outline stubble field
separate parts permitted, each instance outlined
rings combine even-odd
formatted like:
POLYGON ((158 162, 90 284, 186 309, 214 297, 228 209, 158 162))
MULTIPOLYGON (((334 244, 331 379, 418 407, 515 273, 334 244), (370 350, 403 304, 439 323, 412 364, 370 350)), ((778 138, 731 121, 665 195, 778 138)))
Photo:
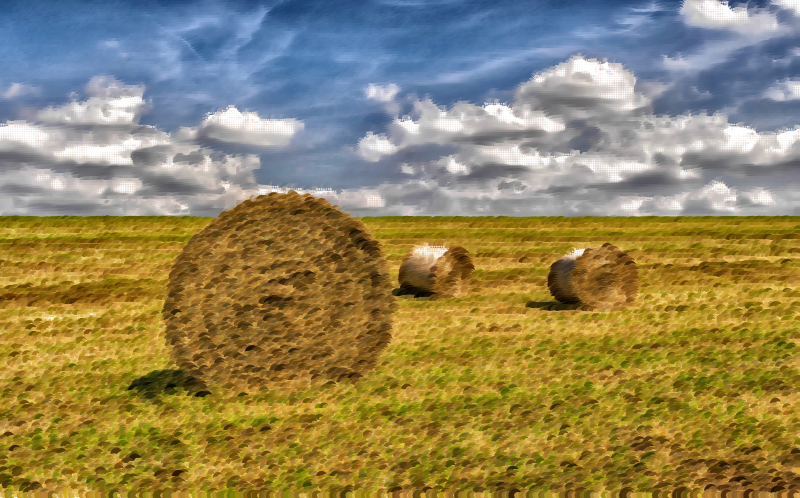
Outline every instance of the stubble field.
POLYGON ((475 266, 469 295, 459 298, 398 296, 391 341, 376 368, 357 383, 330 384, 293 395, 270 391, 256 395, 198 390, 192 379, 169 364, 161 314, 170 268, 183 247, 212 218, 110 217, 3 217, 0 226, 0 492, 12 497, 28 492, 56 491, 59 496, 87 496, 90 491, 170 490, 276 490, 323 491, 469 490, 488 493, 537 491, 759 491, 800 495, 800 375, 797 343, 800 336, 800 217, 598 218, 362 218, 382 246, 396 288, 400 261, 416 244, 461 245, 469 251, 475 266), (609 241, 635 259, 640 276, 637 301, 622 311, 597 312, 555 302, 546 286, 549 265, 574 248, 597 247, 609 241))

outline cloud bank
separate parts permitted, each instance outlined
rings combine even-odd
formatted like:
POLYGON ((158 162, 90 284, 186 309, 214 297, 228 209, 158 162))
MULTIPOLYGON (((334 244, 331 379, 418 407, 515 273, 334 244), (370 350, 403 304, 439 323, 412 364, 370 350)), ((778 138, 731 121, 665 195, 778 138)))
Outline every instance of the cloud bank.
MULTIPOLYGON (((396 57, 370 58, 370 44, 400 47, 412 42, 393 39, 389 31, 362 32, 353 24, 348 39, 325 34, 325 45, 294 49, 294 42, 312 34, 291 23, 304 13, 284 4, 245 15, 221 8, 219 15, 178 16, 155 31, 160 35, 138 47, 129 36, 97 42, 103 51, 144 66, 156 59, 158 76, 135 85, 105 74, 88 73, 84 100, 44 100, 0 126, 0 215, 178 215, 215 216, 249 197, 288 189, 270 184, 270 175, 307 173, 314 180, 342 178, 349 190, 294 188, 326 198, 357 216, 403 215, 622 216, 655 215, 800 215, 800 125, 791 121, 800 109, 800 37, 800 4, 795 0, 774 0, 768 9, 714 0, 684 0, 679 7, 650 6, 622 11, 616 21, 626 29, 594 28, 568 32, 562 27, 553 30, 559 39, 592 41, 610 37, 647 44, 646 32, 661 29, 662 36, 647 57, 627 53, 626 64, 585 56, 569 45, 482 51, 480 56, 443 56, 404 79, 400 78, 415 60, 429 59, 417 45, 396 57), (198 80, 222 82, 214 93, 225 107, 206 105, 210 97, 187 82, 192 68, 198 80), (470 91, 484 96, 474 104, 461 96, 501 72, 516 75, 501 87, 470 91), (194 115, 191 119, 176 119, 171 133, 141 121, 154 113, 159 116, 194 115), (269 89, 280 89, 280 94, 266 93, 257 113, 240 104, 269 89), (732 115, 774 124, 771 131, 758 131, 754 124, 728 122, 732 115), (276 22, 274 39, 266 38, 262 26, 274 18, 276 22), (436 89, 438 97, 417 97, 414 88, 436 89), (666 40, 663 31, 679 29, 685 38, 666 40), (674 15, 660 27, 654 20, 666 12, 674 15), (352 43, 340 50, 327 37, 352 43), (518 69, 530 66, 545 68, 533 74, 518 69), (297 53, 326 55, 303 59, 297 53), (187 101, 201 110, 190 114, 187 101), (533 65, 533 56, 550 61, 533 65), (334 59, 337 67, 319 70, 334 59), (253 77, 270 84, 254 85, 253 77), (710 114, 697 106, 718 109, 710 114)), ((0 88, 0 112, 46 93, 41 81, 26 81, 15 73, 0 88)), ((428 33, 437 43, 472 26, 484 30, 495 25, 490 11, 478 11, 428 33)), ((446 9, 449 2, 402 4, 424 18, 426 9, 446 9)), ((398 32, 418 35, 424 28, 397 28, 398 32)))

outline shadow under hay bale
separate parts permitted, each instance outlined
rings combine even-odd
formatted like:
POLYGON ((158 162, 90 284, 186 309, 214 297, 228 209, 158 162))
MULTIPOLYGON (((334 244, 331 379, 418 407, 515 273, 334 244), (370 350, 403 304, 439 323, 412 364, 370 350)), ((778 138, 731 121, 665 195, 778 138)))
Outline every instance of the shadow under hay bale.
POLYGON ((391 340, 392 316, 398 305, 393 297, 387 263, 379 245, 362 222, 341 211, 323 199, 291 192, 287 194, 272 193, 248 200, 223 213, 190 240, 172 267, 163 313, 172 361, 181 369, 209 385, 247 393, 266 388, 283 392, 308 387, 310 382, 356 380, 375 366, 381 353, 391 340))
POLYGON ((594 307, 579 303, 571 304, 567 304, 559 302, 537 302, 531 301, 526 304, 527 308, 539 309, 545 311, 573 311, 577 310, 582 311, 592 311, 596 309, 594 307))
POLYGON ((463 297, 468 293, 470 280, 474 266, 467 250, 460 246, 454 246, 450 248, 424 245, 417 247, 404 257, 400 266, 398 278, 401 290, 408 294, 414 293, 416 297, 429 297, 435 295, 439 297, 463 297))
POLYGON ((410 287, 406 287, 404 288, 398 288, 393 290, 392 294, 399 297, 404 296, 412 296, 415 298, 433 297, 437 295, 433 292, 429 292, 410 287))
POLYGON ((574 251, 552 264, 548 278, 548 287, 552 295, 561 303, 573 305, 583 304, 597 309, 620 308, 634 302, 638 289, 638 270, 632 258, 609 242, 600 247, 574 251))
POLYGON ((144 376, 134 380, 130 385, 127 390, 136 390, 143 396, 148 399, 154 399, 157 395, 162 394, 172 395, 177 393, 177 389, 183 388, 188 394, 197 397, 203 397, 211 394, 206 385, 202 381, 183 371, 172 369, 161 370, 153 371, 144 376))

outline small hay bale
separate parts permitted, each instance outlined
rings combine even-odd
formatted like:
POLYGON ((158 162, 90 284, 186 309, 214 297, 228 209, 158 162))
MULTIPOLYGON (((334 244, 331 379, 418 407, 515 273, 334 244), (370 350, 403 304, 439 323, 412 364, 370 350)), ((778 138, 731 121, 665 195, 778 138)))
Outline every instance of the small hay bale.
POLYGON ((288 391, 297 386, 308 387, 311 379, 328 380, 356 379, 375 366, 381 353, 391 340, 392 313, 397 310, 387 264, 379 245, 362 222, 342 212, 325 200, 291 191, 287 194, 272 193, 247 200, 223 213, 190 240, 172 267, 163 312, 167 341, 173 363, 186 372, 214 386, 250 393, 266 385, 270 390, 288 391))
POLYGON ((403 258, 399 271, 399 281, 401 289, 432 293, 442 297, 461 297, 467 295, 471 274, 474 269, 471 259, 467 250, 460 246, 454 246, 448 249, 441 246, 430 246, 426 244, 415 248, 403 258))
POLYGON ((618 307, 634 302, 638 289, 638 273, 636 265, 632 258, 610 243, 606 243, 602 247, 576 250, 552 264, 548 278, 548 286, 551 293, 558 301, 567 304, 584 304, 595 308, 618 307))

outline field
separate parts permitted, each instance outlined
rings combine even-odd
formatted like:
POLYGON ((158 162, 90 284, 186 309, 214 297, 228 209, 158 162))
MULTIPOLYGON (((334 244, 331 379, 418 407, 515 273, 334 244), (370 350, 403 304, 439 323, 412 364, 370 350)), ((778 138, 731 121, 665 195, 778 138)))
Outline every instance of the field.
POLYGON ((5 217, 0 220, 0 487, 3 496, 25 496, 27 492, 57 491, 57 496, 89 496, 90 491, 170 490, 272 490, 329 491, 464 490, 491 493, 559 491, 690 493, 752 490, 800 496, 800 374, 797 343, 800 336, 800 217, 596 218, 362 218, 384 249, 396 287, 400 260, 416 243, 459 244, 469 250, 475 264, 469 296, 449 299, 400 295, 392 339, 376 369, 355 384, 333 384, 291 396, 270 390, 257 395, 197 390, 188 376, 169 365, 161 314, 169 270, 184 244, 212 218, 108 217, 5 217), (595 247, 609 241, 634 258, 640 275, 637 301, 623 311, 586 311, 554 302, 545 284, 550 265, 573 248, 595 247))

